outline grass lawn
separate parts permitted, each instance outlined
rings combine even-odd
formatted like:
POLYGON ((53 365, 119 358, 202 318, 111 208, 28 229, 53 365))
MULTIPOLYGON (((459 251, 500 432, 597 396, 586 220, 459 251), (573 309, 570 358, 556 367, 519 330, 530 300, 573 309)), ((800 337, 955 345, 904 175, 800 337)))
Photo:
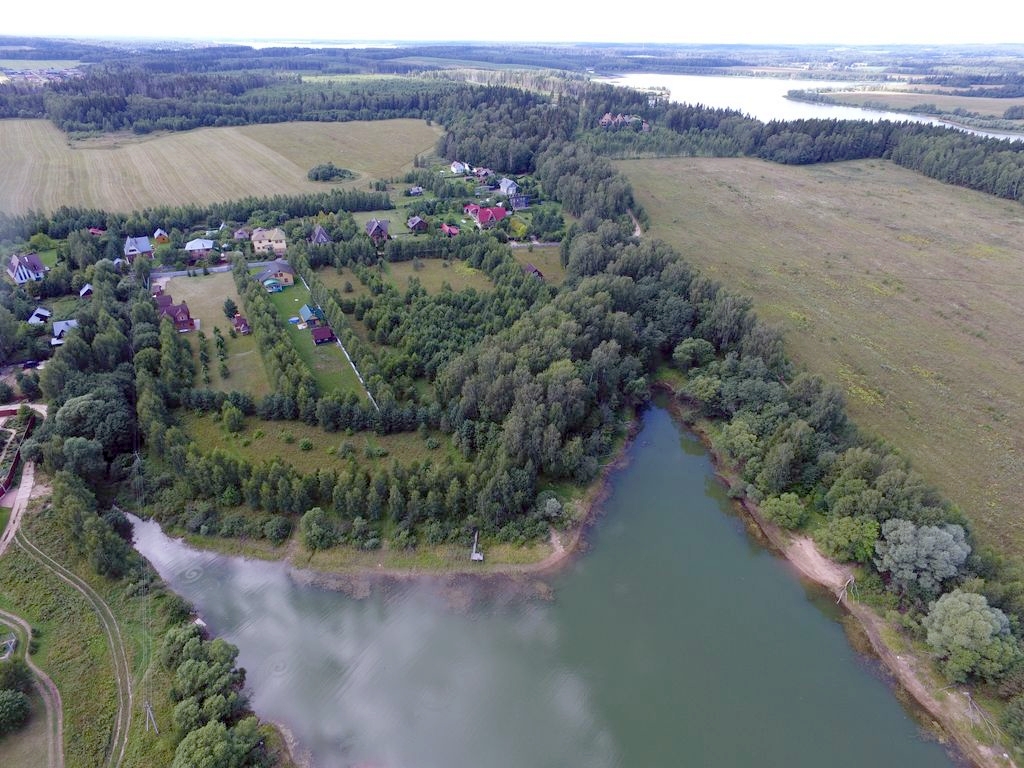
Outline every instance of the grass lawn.
POLYGON ((670 159, 619 162, 652 220, 648 235, 670 242, 703 273, 754 299, 757 314, 785 330, 788 351, 797 364, 843 386, 851 416, 860 427, 904 451, 919 471, 970 516, 982 541, 1018 555, 1024 554, 1024 520, 1019 513, 1019 493, 1024 472, 1024 401, 1020 396, 1024 359, 1020 344, 1024 311, 1024 264, 1019 251, 1024 238, 1024 213, 1019 204, 941 183, 884 161, 860 161, 796 167, 748 159, 670 159))
POLYGON ((339 447, 347 443, 353 447, 352 455, 359 465, 371 470, 389 469, 393 461, 406 466, 415 461, 422 463, 429 459, 436 463, 449 460, 462 463, 462 459, 445 434, 431 433, 440 444, 436 449, 428 448, 424 438, 417 432, 392 434, 382 436, 372 432, 363 432, 347 435, 342 432, 327 432, 318 427, 296 421, 282 422, 264 422, 254 418, 246 418, 245 429, 238 435, 229 435, 212 415, 183 414, 183 425, 199 445, 205 448, 219 446, 230 454, 255 462, 277 458, 304 472, 307 468, 332 467, 339 469, 348 465, 349 459, 338 454, 339 447), (308 450, 302 450, 303 440, 309 440, 313 446, 308 450))
POLYGON ((429 294, 439 293, 446 282, 456 292, 471 288, 483 293, 492 290, 494 285, 486 273, 470 266, 464 262, 456 260, 449 262, 442 259, 422 259, 418 261, 419 269, 415 269, 413 261, 387 263, 386 268, 387 278, 400 291, 407 291, 409 278, 415 276, 429 294))
POLYGON ((311 302, 310 293, 300 281, 278 293, 271 294, 271 300, 277 310, 281 322, 285 324, 287 331, 301 358, 313 374, 323 395, 336 391, 346 393, 350 391, 355 392, 366 402, 366 393, 340 347, 336 343, 314 344, 309 328, 299 329, 299 324, 287 322, 289 318, 298 316, 300 306, 311 302))
POLYGON ((203 204, 245 197, 260 189, 278 194, 301 194, 329 189, 330 185, 308 180, 306 174, 311 167, 329 161, 356 172, 357 178, 345 184, 364 187, 369 179, 396 176, 410 169, 416 153, 432 152, 441 129, 416 118, 384 121, 323 123, 303 122, 202 129, 137 136, 129 133, 111 134, 72 141, 47 120, 1 120, 0 128, 0 211, 19 214, 31 210, 52 211, 63 205, 123 212, 164 205, 203 204))
POLYGON ((11 514, 13 508, 5 507, 0 507, 0 534, 2 534, 5 530, 11 514))
MULTIPOLYGON (((257 399, 270 393, 270 385, 256 339, 251 335, 231 338, 229 332, 231 325, 224 314, 223 307, 225 299, 230 298, 236 303, 240 311, 244 311, 230 272, 190 277, 178 277, 168 280, 164 290, 177 302, 186 301, 192 317, 199 320, 200 328, 206 334, 210 347, 210 363, 211 387, 224 391, 238 390, 247 392, 257 399), (229 377, 223 380, 219 374, 219 362, 213 330, 214 326, 220 328, 227 343, 229 377)), ((188 338, 198 356, 198 339, 196 333, 189 333, 188 338)))

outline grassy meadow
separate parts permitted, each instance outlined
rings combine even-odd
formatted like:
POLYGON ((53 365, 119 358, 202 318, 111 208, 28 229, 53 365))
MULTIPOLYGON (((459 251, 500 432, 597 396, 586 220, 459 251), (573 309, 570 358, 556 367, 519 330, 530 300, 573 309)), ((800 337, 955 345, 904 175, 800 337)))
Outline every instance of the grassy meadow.
POLYGON ((440 129, 421 120, 403 119, 386 121, 334 123, 300 122, 206 129, 141 136, 118 134, 79 140, 71 139, 46 120, 0 120, 0 210, 5 212, 50 211, 64 204, 124 212, 160 205, 202 204, 262 194, 300 194, 328 189, 329 185, 309 181, 305 175, 312 166, 330 161, 358 174, 349 184, 363 186, 371 179, 396 175, 410 168, 415 154, 432 151, 440 129))
POLYGON ((416 277, 428 294, 438 294, 446 282, 456 292, 471 288, 481 292, 487 292, 493 289, 494 285, 486 273, 469 265, 462 261, 454 260, 450 262, 440 259, 420 259, 416 268, 413 261, 396 262, 386 264, 386 275, 390 282, 400 291, 405 291, 408 287, 410 277, 416 277))
POLYGON ((873 104, 883 104, 895 110, 907 110, 924 105, 935 105, 942 113, 953 113, 956 109, 960 109, 986 117, 1002 118, 1006 109, 1013 106, 1024 106, 1024 97, 1014 98, 998 98, 937 93, 916 92, 912 90, 874 90, 866 91, 839 91, 829 94, 830 98, 839 103, 854 106, 864 106, 868 103, 873 104))
POLYGON ((648 236, 667 240, 704 273, 753 298, 758 315, 784 329, 789 352, 799 365, 843 386, 851 415, 865 432, 882 438, 906 453, 917 469, 969 515, 984 543, 1024 555, 1024 521, 1019 514, 1019 492, 1024 470, 1024 405, 1020 395, 1024 371, 1024 265, 1019 244, 1024 241, 1024 209, 1018 204, 941 183, 884 161, 861 161, 809 166, 782 166, 751 159, 670 159, 619 162, 652 220, 648 236))

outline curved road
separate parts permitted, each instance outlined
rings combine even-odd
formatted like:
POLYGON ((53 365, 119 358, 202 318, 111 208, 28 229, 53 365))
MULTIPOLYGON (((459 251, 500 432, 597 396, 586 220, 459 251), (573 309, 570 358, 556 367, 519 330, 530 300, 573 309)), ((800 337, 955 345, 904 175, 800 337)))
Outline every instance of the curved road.
MULTIPOLYGON (((120 628, 111 609, 90 585, 49 556, 30 541, 20 529, 20 524, 25 512, 34 484, 34 464, 26 462, 9 523, 0 540, 0 557, 13 540, 31 558, 83 595, 96 613, 106 637, 113 665, 118 692, 118 702, 114 727, 105 763, 108 768, 118 768, 124 759, 132 717, 133 701, 131 670, 120 628)), ((64 762, 63 747, 63 712, 59 693, 52 681, 29 661, 30 666, 49 689, 49 700, 45 692, 42 699, 47 703, 48 717, 52 705, 56 705, 57 739, 51 738, 51 754, 49 764, 52 768, 61 768, 64 762)), ((17 616, 0 611, 29 633, 29 625, 17 616)))
POLYGON ((25 551, 27 555, 83 595, 96 613, 105 634, 112 659, 118 691, 118 702, 114 727, 105 763, 108 768, 118 768, 122 763, 126 750, 133 709, 133 697, 130 666, 120 628, 112 611, 102 598, 84 581, 38 548, 19 529, 14 536, 15 542, 25 551))
POLYGON ((48 739, 48 768, 64 768, 63 734, 63 710, 60 694, 52 679, 34 664, 28 651, 28 647, 31 637, 31 628, 28 622, 16 615, 0 610, 0 619, 9 624, 21 629, 26 646, 25 661, 35 677, 35 685, 41 697, 46 711, 48 739))

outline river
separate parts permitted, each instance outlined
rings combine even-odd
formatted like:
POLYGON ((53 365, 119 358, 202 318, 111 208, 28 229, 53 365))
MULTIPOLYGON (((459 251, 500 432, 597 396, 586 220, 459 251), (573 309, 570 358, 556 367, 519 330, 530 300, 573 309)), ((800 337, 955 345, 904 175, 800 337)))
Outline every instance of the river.
POLYGON ((839 105, 806 102, 785 98, 790 90, 809 90, 829 88, 853 88, 860 84, 856 82, 745 76, 710 76, 633 73, 610 78, 597 78, 598 81, 640 89, 657 87, 668 88, 671 101, 738 110, 761 121, 806 119, 875 120, 907 121, 954 128, 985 137, 1016 140, 1024 139, 1021 134, 975 129, 920 115, 839 105))
POLYGON ((611 493, 589 538, 589 551, 551 580, 552 599, 501 599, 494 596, 455 608, 443 588, 410 581, 380 589, 362 601, 306 584, 283 565, 200 552, 165 536, 155 523, 136 521, 136 545, 174 590, 193 603, 213 633, 237 645, 256 713, 287 725, 321 768, 367 763, 385 768, 631 768, 670 766, 901 767, 954 765, 942 747, 925 736, 899 703, 874 662, 852 651, 831 599, 803 586, 786 563, 754 542, 715 479, 706 451, 657 407, 644 414, 642 430, 627 452, 628 464, 611 477, 611 493))

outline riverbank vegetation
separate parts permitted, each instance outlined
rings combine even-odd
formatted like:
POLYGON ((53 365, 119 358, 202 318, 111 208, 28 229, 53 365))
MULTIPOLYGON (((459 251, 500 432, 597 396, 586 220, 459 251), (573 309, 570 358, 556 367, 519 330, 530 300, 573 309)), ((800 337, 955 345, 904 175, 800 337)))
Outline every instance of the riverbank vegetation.
MULTIPOLYGON (((787 357, 781 333, 756 316, 751 299, 693 265, 663 241, 637 234, 652 212, 606 155, 654 152, 658 141, 680 153, 749 154, 789 166, 857 158, 887 158, 949 180, 1018 201, 1013 181, 1024 166, 1018 147, 916 126, 822 121, 762 124, 728 111, 670 105, 647 95, 604 86, 581 86, 554 99, 504 86, 475 86, 438 79, 393 84, 369 97, 351 83, 333 92, 337 107, 373 117, 415 115, 444 126, 434 152, 446 162, 463 159, 517 177, 547 208, 543 229, 559 235, 564 280, 557 288, 519 262, 508 247, 517 213, 488 230, 398 237, 376 245, 353 223, 356 210, 372 215, 393 207, 383 179, 369 192, 354 189, 117 213, 70 208, 7 218, 7 237, 69 239, 84 227, 103 227, 114 245, 131 232, 273 223, 289 233, 288 260, 363 377, 359 386, 318 376, 298 346, 313 341, 286 330, 287 319, 238 254, 232 267, 237 297, 254 332, 271 392, 207 387, 188 338, 158 316, 140 269, 121 273, 99 250, 76 266, 94 287, 93 298, 77 312, 78 324, 39 377, 52 414, 24 451, 54 478, 54 512, 81 559, 116 585, 145 582, 115 500, 193 534, 283 543, 291 536, 329 562, 336 547, 413 552, 422 544, 467 546, 477 531, 489 542, 526 544, 574 521, 572 497, 596 478, 636 408, 647 402, 653 378, 672 368, 676 393, 711 421, 714 446, 737 470, 732 496, 754 504, 781 526, 810 532, 833 557, 858 563, 860 592, 936 659, 949 680, 1010 702, 1008 713, 1020 711, 1024 662, 1018 637, 1024 594, 1018 563, 980 545, 969 518, 914 470, 906 457, 853 427, 840 386, 802 370, 787 357), (487 276, 491 289, 445 287, 430 293, 416 278, 414 264, 423 260, 462 265, 487 276), (326 222, 337 241, 315 246, 307 241, 314 220, 326 222), (387 279, 387 265, 408 262, 414 271, 404 286, 387 279), (643 116, 617 131, 600 124, 611 113, 643 116), (331 270, 351 273, 359 290, 322 279, 331 270)), ((251 725, 232 704, 240 679, 209 690, 176 681, 177 753, 185 756, 209 739, 238 748, 252 742, 251 725)), ((54 96, 53 112, 81 129, 83 104, 93 104, 113 128, 134 117, 116 98, 107 106, 87 84, 127 87, 130 79, 107 67, 54 96)), ((440 162, 429 171, 430 216, 456 216, 470 193, 440 162)), ((174 88, 188 92, 188 78, 144 76, 148 110, 163 103, 186 128, 192 118, 174 88)), ((229 650, 180 641, 210 675, 234 660, 229 650)), ((352 115, 309 110, 318 94, 287 84, 303 119, 347 119, 352 115)), ((259 118, 284 119, 286 102, 277 92, 259 118)), ((267 86, 259 77, 222 82, 245 93, 267 86)), ((775 222, 746 212, 735 219, 769 232, 775 222)), ((401 183, 428 179, 416 168, 401 183)))

